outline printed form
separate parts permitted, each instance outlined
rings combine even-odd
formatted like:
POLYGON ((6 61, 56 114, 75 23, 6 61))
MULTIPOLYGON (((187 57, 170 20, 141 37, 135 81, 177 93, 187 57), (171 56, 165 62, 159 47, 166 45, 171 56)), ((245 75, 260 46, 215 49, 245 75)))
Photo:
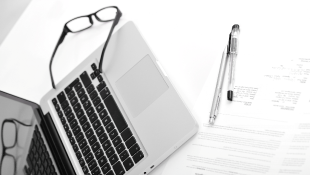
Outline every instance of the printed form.
POLYGON ((227 87, 226 77, 223 88, 219 115, 216 120, 214 125, 209 124, 209 116, 220 63, 216 63, 211 72, 194 109, 197 121, 200 126, 198 133, 170 157, 162 175, 265 175, 285 174, 294 175, 306 175, 310 174, 310 92, 309 94, 310 83, 308 79, 310 72, 310 58, 297 58, 291 59, 277 60, 273 62, 269 61, 268 65, 249 66, 250 63, 238 65, 236 75, 234 94, 234 101, 231 102, 226 99, 227 87))

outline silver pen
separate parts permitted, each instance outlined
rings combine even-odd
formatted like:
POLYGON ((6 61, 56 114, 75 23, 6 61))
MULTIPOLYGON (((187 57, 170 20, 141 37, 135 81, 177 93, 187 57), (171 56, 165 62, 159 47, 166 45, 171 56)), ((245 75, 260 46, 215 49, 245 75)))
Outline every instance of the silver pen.
POLYGON ((228 86, 227 99, 231 101, 233 101, 233 95, 235 76, 235 69, 236 61, 238 53, 239 45, 238 46, 240 30, 238 24, 234 24, 236 25, 233 25, 232 30, 230 34, 229 45, 228 44, 229 62, 229 77, 228 86))
POLYGON ((226 46, 222 55, 222 58, 219 72, 217 80, 217 82, 214 95, 213 101, 211 109, 210 117, 209 122, 210 124, 214 124, 214 122, 217 116, 219 111, 220 101, 222 89, 224 79, 225 75, 225 70, 226 70, 228 54, 227 53, 227 48, 226 46))

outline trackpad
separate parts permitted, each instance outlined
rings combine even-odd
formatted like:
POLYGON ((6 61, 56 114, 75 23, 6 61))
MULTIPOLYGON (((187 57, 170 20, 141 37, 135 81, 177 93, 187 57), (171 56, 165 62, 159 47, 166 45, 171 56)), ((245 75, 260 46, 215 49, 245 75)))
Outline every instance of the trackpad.
POLYGON ((128 71, 116 82, 116 86, 124 100, 130 111, 133 117, 137 116, 145 109, 150 105, 159 97, 169 88, 165 81, 152 60, 149 55, 147 55, 142 59, 128 71))

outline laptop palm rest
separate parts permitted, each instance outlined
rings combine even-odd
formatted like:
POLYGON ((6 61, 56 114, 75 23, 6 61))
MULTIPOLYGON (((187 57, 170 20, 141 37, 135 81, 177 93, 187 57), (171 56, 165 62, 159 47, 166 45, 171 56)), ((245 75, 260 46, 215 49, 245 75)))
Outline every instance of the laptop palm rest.
POLYGON ((128 71, 120 78, 116 81, 116 86, 128 107, 131 114, 134 117, 138 116, 140 113, 150 105, 168 89, 169 87, 165 81, 152 60, 149 55, 147 55, 137 63, 128 71))

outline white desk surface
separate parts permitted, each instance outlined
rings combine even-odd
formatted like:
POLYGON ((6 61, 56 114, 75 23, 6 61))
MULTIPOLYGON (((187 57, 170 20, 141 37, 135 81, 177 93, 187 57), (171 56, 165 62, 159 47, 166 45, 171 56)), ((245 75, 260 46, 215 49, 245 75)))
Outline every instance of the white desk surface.
MULTIPOLYGON (((309 20, 309 3, 305 1, 225 1, 221 0, 213 1, 194 0, 190 1, 166 1, 160 0, 152 1, 134 0, 130 1, 122 0, 95 0, 85 1, 79 0, 63 1, 59 0, 47 1, 33 0, 0 47, 0 90, 16 95, 34 102, 39 103, 40 99, 51 87, 48 66, 52 52, 65 22, 75 17, 91 13, 103 7, 111 5, 117 5, 123 13, 122 22, 129 20, 134 22, 151 48, 155 55, 161 62, 166 71, 188 106, 191 110, 202 88, 214 59, 220 59, 224 47, 227 43, 229 33, 232 25, 236 23, 240 25, 242 30, 250 30, 254 27, 268 28, 272 31, 284 30, 288 27, 302 28, 309 20)), ((55 82, 58 82, 105 40, 110 24, 97 23, 90 29, 78 34, 70 34, 59 48, 53 66, 55 82)), ((151 175, 161 175, 166 161, 151 173, 151 175)))

